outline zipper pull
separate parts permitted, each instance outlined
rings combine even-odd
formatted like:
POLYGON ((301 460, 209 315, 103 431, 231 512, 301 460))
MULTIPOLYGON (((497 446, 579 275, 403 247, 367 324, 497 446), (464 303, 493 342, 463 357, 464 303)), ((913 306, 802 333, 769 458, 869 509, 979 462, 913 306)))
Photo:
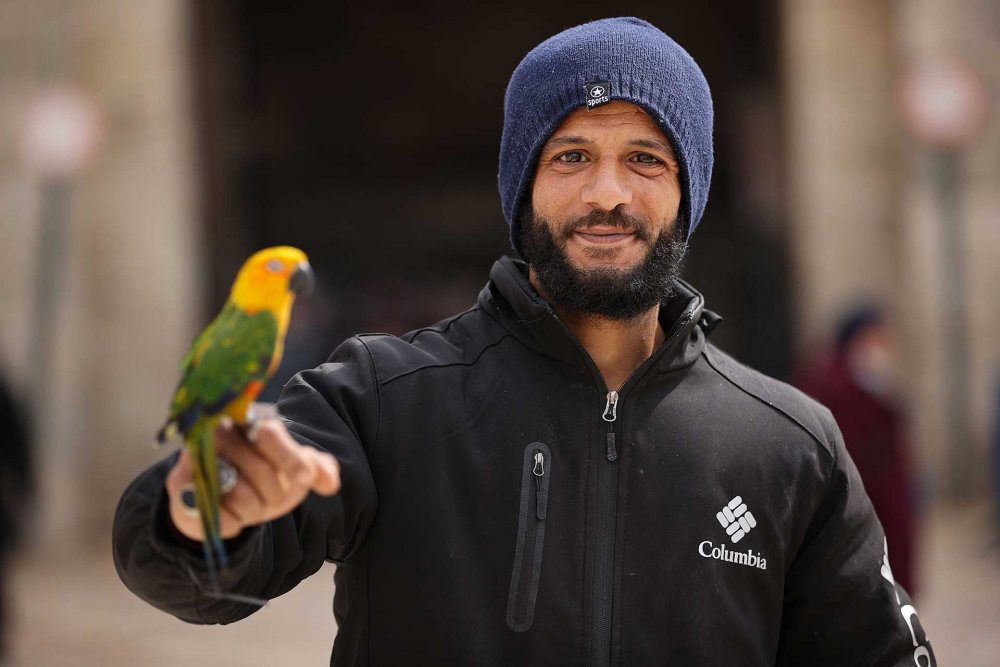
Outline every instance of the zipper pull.
POLYGON ((618 395, 617 391, 610 391, 607 395, 607 400, 605 409, 602 418, 607 422, 614 422, 617 417, 617 409, 618 395))
POLYGON ((544 454, 540 451, 534 455, 534 462, 533 473, 536 478, 536 518, 540 521, 545 521, 547 510, 547 485, 543 479, 544 473, 544 454))
POLYGON ((607 435, 607 446, 606 457, 609 462, 613 462, 617 460, 618 456, 615 433, 610 431, 607 435))

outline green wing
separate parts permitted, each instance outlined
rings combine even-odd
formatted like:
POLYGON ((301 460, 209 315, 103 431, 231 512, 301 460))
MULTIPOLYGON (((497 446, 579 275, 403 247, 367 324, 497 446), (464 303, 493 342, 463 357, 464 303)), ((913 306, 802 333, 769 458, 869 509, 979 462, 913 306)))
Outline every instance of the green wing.
POLYGON ((264 380, 273 355, 278 332, 277 321, 271 312, 263 311, 250 315, 228 302, 213 322, 204 330, 182 362, 183 375, 173 399, 167 424, 174 423, 181 433, 186 433, 199 417, 213 415, 223 410, 229 402, 240 396, 251 382, 264 380))

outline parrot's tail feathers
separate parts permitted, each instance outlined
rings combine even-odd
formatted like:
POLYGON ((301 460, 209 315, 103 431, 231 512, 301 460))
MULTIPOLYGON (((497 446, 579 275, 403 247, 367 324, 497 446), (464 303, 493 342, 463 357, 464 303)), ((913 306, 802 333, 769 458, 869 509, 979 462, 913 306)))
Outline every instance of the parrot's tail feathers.
POLYGON ((203 546, 206 558, 206 565, 213 590, 220 591, 218 577, 228 571, 228 558, 220 531, 220 510, 221 496, 216 455, 211 426, 204 424, 191 434, 196 445, 191 451, 192 464, 197 503, 203 531, 203 546))
POLYGON ((218 571, 215 563, 213 547, 206 538, 202 543, 208 577, 209 591, 216 593, 220 593, 221 589, 219 581, 218 571))
POLYGON ((209 598, 232 601, 249 605, 261 608, 269 605, 269 600, 252 596, 235 593, 221 591, 217 579, 212 579, 212 573, 207 588, 204 583, 189 563, 181 560, 181 564, 186 571, 190 579, 200 592, 209 598))

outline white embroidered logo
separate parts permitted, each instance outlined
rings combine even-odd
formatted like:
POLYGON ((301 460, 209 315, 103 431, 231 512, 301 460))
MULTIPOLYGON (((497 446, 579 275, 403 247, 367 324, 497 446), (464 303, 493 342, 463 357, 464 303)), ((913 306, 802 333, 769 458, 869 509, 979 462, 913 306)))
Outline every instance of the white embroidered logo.
POLYGON ((884 555, 880 570, 883 577, 893 586, 897 604, 900 605, 899 611, 911 635, 912 643, 914 649, 913 658, 915 665, 922 665, 921 659, 925 657, 927 666, 932 664, 930 650, 923 644, 927 642, 926 632, 920 626, 922 638, 919 642, 912 618, 917 617, 917 612, 913 604, 903 605, 888 559, 887 541, 884 537, 884 555))
POLYGON ((736 496, 716 514, 717 519, 730 537, 732 543, 737 543, 757 524, 756 519, 743 502, 741 496, 736 496))

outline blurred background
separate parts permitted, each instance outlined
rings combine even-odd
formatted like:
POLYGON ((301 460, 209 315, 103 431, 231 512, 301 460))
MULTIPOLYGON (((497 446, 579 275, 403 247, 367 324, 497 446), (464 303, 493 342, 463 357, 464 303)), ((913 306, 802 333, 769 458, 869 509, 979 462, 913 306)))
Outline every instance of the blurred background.
POLYGON ((320 284, 316 294, 296 305, 285 363, 267 393, 273 399, 291 373, 320 363, 343 338, 360 331, 406 332, 469 307, 494 261, 510 249, 495 186, 504 88, 513 68, 531 47, 561 29, 612 13, 647 18, 681 43, 703 68, 715 96, 716 167, 707 212, 693 240, 685 275, 725 319, 712 340, 745 363, 803 387, 833 408, 886 528, 897 577, 904 568, 940 664, 993 665, 1000 650, 1000 522, 994 504, 1000 467, 1000 122, 1000 3, 995 0, 772 0, 659 2, 465 3, 202 2, 172 0, 1 0, 0 19, 0 374, 4 387, 0 416, 0 587, 5 588, 6 665, 326 664, 334 633, 331 566, 247 621, 223 629, 187 626, 131 597, 114 575, 109 548, 111 519, 118 497, 134 475, 161 455, 149 447, 178 378, 178 363, 194 336, 217 311, 243 258, 266 244, 296 244, 310 255, 320 284))

